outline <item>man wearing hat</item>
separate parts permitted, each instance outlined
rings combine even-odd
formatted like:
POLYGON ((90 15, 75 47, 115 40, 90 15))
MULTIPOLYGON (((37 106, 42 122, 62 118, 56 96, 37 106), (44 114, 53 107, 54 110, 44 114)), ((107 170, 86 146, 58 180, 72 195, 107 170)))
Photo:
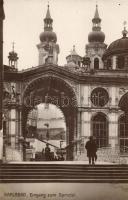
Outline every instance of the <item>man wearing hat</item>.
POLYGON ((91 137, 90 135, 89 140, 89 142, 88 140, 85 146, 85 147, 87 151, 87 156, 89 160, 89 164, 90 164, 94 165, 95 163, 94 162, 94 158, 96 161, 97 157, 96 152, 97 151, 97 147, 95 142, 92 135, 91 137))

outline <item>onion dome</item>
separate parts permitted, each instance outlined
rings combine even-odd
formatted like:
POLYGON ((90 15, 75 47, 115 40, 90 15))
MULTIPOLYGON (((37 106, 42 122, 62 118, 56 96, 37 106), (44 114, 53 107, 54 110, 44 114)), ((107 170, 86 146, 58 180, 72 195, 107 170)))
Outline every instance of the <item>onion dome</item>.
POLYGON ((50 42, 55 42, 56 43, 57 42, 57 38, 56 33, 48 31, 44 31, 44 32, 40 34, 40 41, 43 42, 49 41, 50 42))
POLYGON ((128 33, 126 29, 126 28, 125 26, 123 32, 122 30, 123 37, 119 39, 116 40, 110 44, 105 53, 103 56, 103 59, 108 56, 110 55, 114 55, 122 53, 128 53, 128 40, 127 33, 128 33))
POLYGON ((105 34, 101 31, 94 31, 90 33, 89 33, 88 37, 88 41, 91 42, 99 42, 103 43, 105 39, 105 34))
POLYGON ((98 5, 96 5, 96 8, 94 18, 92 19, 93 27, 92 28, 92 32, 89 33, 88 37, 88 41, 91 42, 98 42, 103 43, 105 39, 105 35, 101 30, 101 25, 100 27, 101 20, 99 16, 98 9, 98 5))
POLYGON ((43 42, 55 42, 56 44, 57 40, 57 37, 55 32, 53 32, 52 23, 53 23, 53 19, 52 19, 50 14, 49 5, 48 6, 48 7, 45 19, 44 20, 44 33, 43 31, 40 35, 40 41, 43 42))

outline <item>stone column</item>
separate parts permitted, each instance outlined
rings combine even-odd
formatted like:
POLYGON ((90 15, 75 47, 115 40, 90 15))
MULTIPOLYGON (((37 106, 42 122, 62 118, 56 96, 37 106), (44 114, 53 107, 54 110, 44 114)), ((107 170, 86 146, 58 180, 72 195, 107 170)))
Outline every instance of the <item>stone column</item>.
POLYGON ((16 149, 18 149, 21 153, 21 157, 22 155, 22 150, 23 152, 21 141, 20 143, 20 139, 22 136, 22 130, 21 115, 21 108, 17 108, 16 111, 16 125, 15 123, 16 127, 16 149))
POLYGON ((113 57, 112 69, 116 70, 114 69, 116 69, 116 64, 117 60, 116 62, 116 56, 113 56, 113 57))
POLYGON ((109 146, 112 146, 110 147, 115 148, 118 144, 118 113, 112 112, 114 113, 110 113, 109 116, 109 125, 108 129, 109 137, 109 146))
POLYGON ((90 127, 91 129, 90 124, 91 124, 90 119, 90 112, 88 111, 82 111, 82 112, 81 116, 82 114, 81 119, 82 119, 81 122, 82 123, 81 126, 81 136, 86 138, 90 136, 91 132, 90 134, 90 127))
POLYGON ((10 135, 11 147, 14 148, 15 148, 16 144, 16 110, 17 109, 14 108, 10 109, 10 121, 9 119, 10 123, 10 135))
POLYGON ((9 109, 9 142, 10 140, 9 146, 6 146, 6 160, 9 161, 22 161, 22 153, 21 148, 19 148, 20 146, 19 141, 20 131, 19 133, 20 128, 20 124, 19 123, 20 119, 19 110, 16 106, 17 105, 12 105, 9 109))
POLYGON ((80 153, 80 149, 81 141, 80 142, 81 136, 81 111, 78 111, 77 118, 77 142, 78 140, 77 145, 77 155, 81 154, 80 153))
POLYGON ((89 111, 82 111, 82 113, 81 120, 82 118, 81 123, 81 136, 83 139, 83 147, 82 151, 84 151, 85 145, 86 142, 88 138, 91 134, 90 130, 91 132, 91 116, 89 111))

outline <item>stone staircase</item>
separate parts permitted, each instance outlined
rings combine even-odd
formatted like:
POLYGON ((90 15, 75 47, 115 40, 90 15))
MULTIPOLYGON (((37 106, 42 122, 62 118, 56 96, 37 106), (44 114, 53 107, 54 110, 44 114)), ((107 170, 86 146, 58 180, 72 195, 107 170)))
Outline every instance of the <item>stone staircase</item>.
POLYGON ((0 167, 0 183, 33 183, 54 182, 65 182, 73 183, 71 182, 78 183, 128 183, 128 165, 118 165, 114 164, 104 165, 92 165, 90 166, 86 164, 76 164, 76 162, 75 161, 70 164, 62 161, 62 163, 46 163, 48 162, 40 163, 24 163, 1 164, 0 167))

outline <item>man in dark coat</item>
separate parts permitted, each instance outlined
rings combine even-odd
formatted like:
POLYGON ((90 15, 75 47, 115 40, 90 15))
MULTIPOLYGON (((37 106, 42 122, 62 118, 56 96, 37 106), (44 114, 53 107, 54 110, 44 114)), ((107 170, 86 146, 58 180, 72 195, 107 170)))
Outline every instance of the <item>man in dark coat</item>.
POLYGON ((48 160, 49 162, 50 158, 51 151, 49 146, 47 142, 45 149, 45 158, 47 162, 48 160))
POLYGON ((87 142, 85 146, 85 147, 87 151, 87 156, 89 159, 89 164, 94 164, 92 165, 96 164, 94 162, 94 158, 96 161, 97 157, 96 153, 97 149, 96 144, 93 138, 93 135, 92 137, 91 135, 89 139, 91 140, 87 141, 87 142))

